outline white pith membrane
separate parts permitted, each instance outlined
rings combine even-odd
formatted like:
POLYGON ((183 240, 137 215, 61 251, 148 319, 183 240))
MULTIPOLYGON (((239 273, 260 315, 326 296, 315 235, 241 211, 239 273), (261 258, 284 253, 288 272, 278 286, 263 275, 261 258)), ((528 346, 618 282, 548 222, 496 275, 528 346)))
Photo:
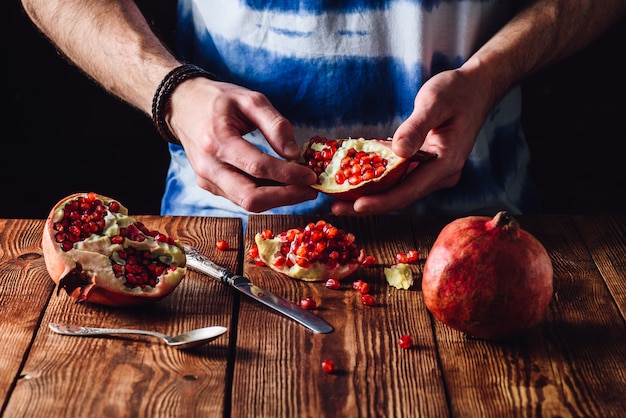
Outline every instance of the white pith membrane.
MULTIPOLYGON (((382 179, 390 171, 405 160, 394 153, 390 147, 391 141, 361 138, 357 139, 343 139, 341 145, 333 156, 330 162, 323 172, 318 177, 318 184, 312 185, 313 188, 323 191, 330 191, 337 193, 348 191, 382 179), (341 171, 341 162, 348 153, 350 149, 354 149, 358 152, 374 152, 387 161, 385 173, 381 176, 369 180, 365 180, 357 185, 350 185, 347 180, 342 184, 337 184, 335 180, 335 174, 341 171)), ((305 143, 303 150, 309 148, 320 152, 328 146, 322 142, 305 143)))
POLYGON ((384 267, 384 274, 389 285, 394 287, 398 289, 409 289, 413 284, 413 275, 411 270, 407 264, 403 263, 399 263, 390 267, 384 267))

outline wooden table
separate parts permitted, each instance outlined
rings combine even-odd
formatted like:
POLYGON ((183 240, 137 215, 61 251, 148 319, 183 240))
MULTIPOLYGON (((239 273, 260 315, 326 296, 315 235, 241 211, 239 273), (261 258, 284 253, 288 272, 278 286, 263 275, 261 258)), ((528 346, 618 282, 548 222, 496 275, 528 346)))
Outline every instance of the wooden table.
MULTIPOLYGON (((347 417, 450 417, 626 417, 626 216, 518 216, 522 227, 536 236, 548 249, 555 268, 555 292, 544 323, 516 341, 490 342, 470 339, 433 319, 424 305, 418 280, 411 291, 400 290, 387 286, 381 266, 361 270, 354 277, 370 282, 377 306, 364 306, 347 279, 340 290, 329 290, 321 283, 299 282, 276 274, 266 267, 256 267, 246 255, 255 233, 267 227, 277 232, 318 218, 313 217, 252 215, 244 234, 239 219, 138 216, 145 224, 193 244, 219 264, 248 276, 256 284, 294 302, 311 295, 320 305, 316 313, 336 327, 331 334, 316 334, 208 277, 191 271, 171 296, 151 307, 125 309, 76 304, 63 291, 58 296, 45 268, 40 245, 43 220, 0 219, 0 389, 3 417, 347 417), (94 326, 147 328, 171 334, 198 327, 220 325, 230 328, 227 334, 210 344, 190 352, 173 349, 148 337, 77 338, 51 333, 48 322, 68 322, 94 326), (398 346, 401 334, 412 334, 416 347, 406 350, 398 346), (320 363, 327 358, 333 359, 339 369, 333 374, 323 373, 320 363), (227 239, 234 249, 225 252, 215 249, 217 239, 227 239)), ((421 251, 418 272, 438 232, 450 218, 387 216, 367 218, 328 218, 324 219, 356 234, 357 242, 382 264, 393 264, 396 252, 415 248, 421 251)))

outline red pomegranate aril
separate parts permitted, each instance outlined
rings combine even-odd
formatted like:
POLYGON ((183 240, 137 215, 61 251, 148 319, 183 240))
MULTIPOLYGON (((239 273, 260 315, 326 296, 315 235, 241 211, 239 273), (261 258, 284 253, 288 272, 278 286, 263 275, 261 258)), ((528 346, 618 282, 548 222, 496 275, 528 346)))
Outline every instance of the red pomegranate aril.
POLYGON ((370 255, 369 255, 365 257, 361 263, 362 263, 362 266, 366 268, 374 266, 376 264, 376 260, 374 256, 370 255))
POLYGON ((326 281, 325 286, 326 288, 334 290, 340 289, 341 285, 339 280, 335 278, 330 278, 326 281))
POLYGON ((303 309, 308 310, 313 310, 317 308, 317 304, 316 301, 310 298, 304 298, 300 300, 300 305, 303 309))
POLYGON ((407 260, 410 263, 416 263, 418 260, 419 262, 419 252, 416 250, 410 250, 406 252, 407 260))
POLYGON ((221 251, 224 251, 230 249, 230 244, 225 240, 218 240, 216 243, 216 248, 221 251))
POLYGON ((404 335, 402 336, 401 336, 398 342, 399 346, 404 349, 408 349, 412 347, 413 345, 413 340, 411 336, 409 335, 404 335))
POLYGON ((336 368, 335 364, 332 360, 328 359, 327 359, 322 361, 321 365, 322 369, 325 373, 331 374, 331 373, 335 372, 336 368))
POLYGON ((374 298, 369 294, 363 294, 361 297, 361 301, 364 305, 369 306, 375 306, 376 304, 376 302, 374 298))
POLYGON ((408 261, 407 255, 403 252, 398 252, 395 257, 396 262, 399 263, 406 264, 408 261))

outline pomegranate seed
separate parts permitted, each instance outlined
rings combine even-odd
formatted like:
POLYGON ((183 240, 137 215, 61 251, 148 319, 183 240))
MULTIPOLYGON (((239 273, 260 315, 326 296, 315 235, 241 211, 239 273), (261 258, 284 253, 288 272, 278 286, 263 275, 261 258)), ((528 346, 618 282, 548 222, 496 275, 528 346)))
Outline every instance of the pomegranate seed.
POLYGON ((408 261, 407 255, 406 254, 402 252, 398 252, 395 257, 397 263, 399 263, 406 264, 408 261))
POLYGON ((325 285, 327 288, 335 290, 339 289, 341 286, 340 282, 338 279, 334 278, 330 278, 326 281, 325 285))
POLYGON ((366 268, 374 266, 376 264, 376 260, 374 256, 370 255, 368 256, 366 256, 364 260, 362 262, 362 266, 366 268))
POLYGON ((336 368, 335 364, 332 360, 328 359, 322 361, 321 366, 323 371, 330 374, 335 372, 336 368))
POLYGON ((413 340, 411 336, 409 335, 404 335, 402 336, 401 336, 398 342, 401 348, 406 349, 408 349, 412 347, 413 345, 413 340))
POLYGON ((369 306, 375 306, 376 303, 374 298, 369 294, 363 294, 361 297, 361 301, 364 305, 369 306))
POLYGON ((259 256, 259 250, 257 245, 253 245, 249 250, 248 254, 250 258, 255 259, 259 256))
POLYGON ((365 294, 369 293, 370 289, 370 285, 368 284, 369 283, 363 282, 359 288, 358 290, 361 294, 365 294))
POLYGON ((305 298, 300 300, 300 305, 303 309, 308 310, 313 310, 317 308, 317 304, 314 299, 309 298, 305 298))
POLYGON ((410 250, 406 252, 407 257, 407 261, 410 263, 414 263, 418 261, 419 259, 419 252, 416 250, 410 250))
POLYGON ((216 248, 221 251, 224 251, 230 249, 230 247, 229 243, 225 240, 218 240, 216 243, 216 248))
POLYGON ((281 255, 275 258, 272 264, 277 267, 280 267, 286 264, 287 262, 287 258, 281 255))

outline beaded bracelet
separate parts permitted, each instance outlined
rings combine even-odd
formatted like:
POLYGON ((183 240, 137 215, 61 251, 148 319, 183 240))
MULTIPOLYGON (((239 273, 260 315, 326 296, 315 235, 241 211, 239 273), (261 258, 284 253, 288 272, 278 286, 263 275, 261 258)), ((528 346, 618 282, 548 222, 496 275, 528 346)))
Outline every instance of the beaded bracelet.
POLYGON ((186 80, 198 77, 204 77, 213 80, 217 80, 214 75, 195 65, 191 64, 182 64, 172 70, 166 75, 157 88, 152 103, 152 120, 159 134, 168 142, 180 145, 181 143, 171 131, 165 120, 165 108, 170 99, 172 93, 176 87, 186 80))

